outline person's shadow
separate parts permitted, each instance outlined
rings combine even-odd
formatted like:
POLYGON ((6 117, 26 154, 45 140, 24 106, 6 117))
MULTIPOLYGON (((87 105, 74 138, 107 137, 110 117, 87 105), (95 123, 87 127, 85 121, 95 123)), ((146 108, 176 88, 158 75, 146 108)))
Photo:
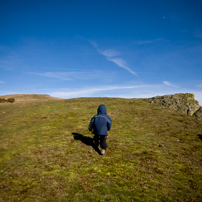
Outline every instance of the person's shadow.
POLYGON ((89 146, 92 146, 95 151, 100 155, 101 155, 101 153, 97 145, 94 143, 93 138, 82 135, 83 134, 73 132, 72 135, 73 135, 75 140, 79 140, 83 143, 89 146))

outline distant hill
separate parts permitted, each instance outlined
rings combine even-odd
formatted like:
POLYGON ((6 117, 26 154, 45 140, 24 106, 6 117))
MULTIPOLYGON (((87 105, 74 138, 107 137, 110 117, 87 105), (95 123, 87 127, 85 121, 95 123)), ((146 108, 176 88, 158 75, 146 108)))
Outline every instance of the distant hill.
MULTIPOLYGON (((198 101, 194 99, 194 94, 190 93, 177 93, 179 94, 170 95, 158 96, 150 98, 145 98, 141 100, 146 100, 147 102, 152 103, 171 109, 175 111, 182 112, 182 113, 192 115, 198 118, 202 119, 202 107, 200 106, 198 101)), ((10 95, 0 96, 0 103, 9 103, 7 102, 13 103, 13 100, 18 103, 21 102, 39 102, 57 100, 63 100, 65 99, 49 96, 51 95, 43 94, 14 94, 10 95)))
POLYGON ((33 102, 40 101, 38 102, 42 101, 57 100, 62 100, 62 98, 58 98, 54 97, 44 94, 14 94, 10 95, 0 96, 0 98, 6 98, 4 99, 13 98, 15 99, 15 102, 33 102))

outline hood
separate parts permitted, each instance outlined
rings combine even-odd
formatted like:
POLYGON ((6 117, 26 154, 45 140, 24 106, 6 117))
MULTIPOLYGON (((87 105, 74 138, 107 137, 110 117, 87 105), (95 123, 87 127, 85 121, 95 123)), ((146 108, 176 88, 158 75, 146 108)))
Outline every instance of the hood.
POLYGON ((100 114, 107 114, 107 109, 105 105, 101 104, 98 108, 97 113, 100 114))

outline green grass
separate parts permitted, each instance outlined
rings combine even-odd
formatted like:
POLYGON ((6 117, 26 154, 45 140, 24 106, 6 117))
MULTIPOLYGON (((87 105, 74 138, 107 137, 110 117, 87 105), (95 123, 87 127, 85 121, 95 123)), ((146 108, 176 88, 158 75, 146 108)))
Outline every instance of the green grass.
POLYGON ((0 201, 109 201, 202 201, 202 121, 193 117, 181 114, 146 102, 140 99, 90 98, 73 99, 43 102, 27 102, 0 105, 0 201), (108 114, 112 119, 112 129, 109 133, 107 155, 101 156, 92 144, 93 136, 88 130, 90 119, 95 115, 100 104, 105 104, 108 110, 108 114))

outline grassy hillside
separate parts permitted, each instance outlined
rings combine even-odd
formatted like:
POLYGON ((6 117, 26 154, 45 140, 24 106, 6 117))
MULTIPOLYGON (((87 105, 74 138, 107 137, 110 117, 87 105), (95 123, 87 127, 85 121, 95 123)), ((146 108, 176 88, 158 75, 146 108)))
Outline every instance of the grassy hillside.
POLYGON ((16 102, 12 104, 0 104, 0 201, 109 201, 202 201, 202 121, 190 116, 184 115, 146 102, 140 99, 84 98, 79 99, 57 100, 38 102, 16 102), (107 156, 101 156, 93 144, 93 135, 87 130, 91 118, 97 111, 98 104, 105 104, 108 110, 108 114, 112 119, 112 129, 109 133, 107 156))

